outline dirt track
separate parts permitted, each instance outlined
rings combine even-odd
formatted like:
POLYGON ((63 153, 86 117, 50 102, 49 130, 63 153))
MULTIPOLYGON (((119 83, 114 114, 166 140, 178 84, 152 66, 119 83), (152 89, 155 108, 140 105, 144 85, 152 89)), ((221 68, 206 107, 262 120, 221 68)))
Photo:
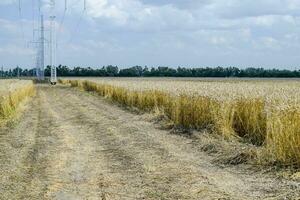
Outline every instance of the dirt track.
POLYGON ((109 103, 99 97, 63 86, 52 87, 46 86, 38 86, 38 93, 22 118, 13 128, 1 128, 0 133, 0 199, 68 199, 72 200, 91 199, 203 199, 298 199, 300 192, 299 183, 280 180, 256 172, 240 171, 235 167, 220 168, 211 163, 212 158, 196 148, 192 140, 157 129, 153 124, 145 120, 139 115, 135 115, 109 103))

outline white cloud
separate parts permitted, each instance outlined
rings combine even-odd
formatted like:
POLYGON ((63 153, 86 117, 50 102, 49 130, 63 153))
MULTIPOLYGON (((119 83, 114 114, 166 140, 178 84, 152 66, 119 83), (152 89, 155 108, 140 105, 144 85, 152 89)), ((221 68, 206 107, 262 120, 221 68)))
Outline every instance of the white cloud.
POLYGON ((210 42, 215 45, 221 45, 229 43, 228 42, 228 40, 224 37, 220 36, 218 37, 211 37, 210 42))
POLYGON ((272 37, 265 37, 261 39, 264 45, 269 48, 274 49, 278 49, 280 46, 279 42, 274 38, 272 37))
POLYGON ((21 56, 33 56, 35 52, 34 50, 29 48, 23 47, 19 45, 15 44, 9 44, 11 45, 1 46, 0 49, 0 55, 4 55, 8 56, 6 55, 21 56))
POLYGON ((12 33, 16 33, 18 30, 18 26, 17 28, 16 23, 14 23, 11 21, 3 19, 0 19, 0 27, 1 33, 7 32, 11 34, 12 33))
POLYGON ((0 6, 7 5, 17 2, 14 0, 1 0, 0 2, 0 6))
MULTIPOLYGON (((83 13, 83 0, 68 0, 68 8, 65 22, 62 28, 63 32, 59 33, 62 60, 66 54, 72 63, 90 63, 116 64, 121 63, 128 64, 168 64, 176 66, 185 61, 189 64, 196 64, 222 62, 230 64, 233 60, 244 65, 252 62, 252 58, 258 54, 264 58, 263 54, 275 51, 288 57, 284 60, 289 64, 288 52, 300 50, 299 44, 300 26, 300 0, 262 0, 258 1, 248 0, 203 0, 199 1, 189 0, 87 0, 87 10, 83 13), (69 39, 70 35, 74 35, 74 41, 69 39), (82 21, 78 23, 81 14, 83 16, 82 21), (76 32, 76 24, 80 24, 76 32), (237 54, 245 57, 237 58, 237 54), (154 59, 148 57, 155 54, 154 59), (225 60, 224 55, 228 56, 225 60), (135 63, 138 61, 143 63, 135 63)), ((0 48, 4 48, 8 40, 20 39, 20 21, 9 21, 12 13, 5 13, 5 6, 1 6, 0 18, 7 14, 7 19, 0 19, 0 37, 7 38, 5 44, 0 44, 0 48)), ((31 13, 25 13, 26 6, 23 11, 26 18, 23 22, 27 36, 32 33, 30 22, 31 13)), ((64 9, 64 1, 57 1, 58 21, 60 20, 64 9)), ((50 0, 44 0, 44 9, 46 12, 49 8, 46 3, 50 0)), ((8 4, 11 0, 1 0, 0 5, 8 4)), ((46 28, 48 23, 48 17, 45 17, 46 28)), ((274 63, 272 59, 265 62, 274 63)), ((30 10, 30 4, 26 10, 30 10)))

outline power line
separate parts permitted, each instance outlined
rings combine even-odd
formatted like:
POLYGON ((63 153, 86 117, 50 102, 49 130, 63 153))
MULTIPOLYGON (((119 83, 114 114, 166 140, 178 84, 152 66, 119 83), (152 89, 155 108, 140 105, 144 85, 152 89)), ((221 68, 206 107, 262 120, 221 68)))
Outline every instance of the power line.
POLYGON ((74 38, 77 33, 81 23, 84 13, 83 11, 80 15, 79 19, 72 34, 70 39, 69 42, 70 44, 72 42, 74 38))
POLYGON ((45 33, 44 20, 44 16, 41 10, 42 5, 41 0, 32 0, 32 7, 33 31, 33 43, 36 49, 36 54, 35 58, 36 60, 35 65, 36 65, 35 69, 36 75, 38 80, 44 80, 44 76, 45 56, 45 36, 44 31, 45 33), (38 16, 36 20, 35 21, 36 13, 36 6, 38 11, 38 16), (35 31, 39 31, 38 36, 36 39, 35 32, 35 31), (35 29, 36 25, 35 24, 37 20, 37 29, 35 29), (37 5, 34 3, 37 2, 37 5))
POLYGON ((80 15, 79 19, 75 27, 75 29, 72 34, 71 38, 70 38, 69 42, 70 44, 73 40, 78 31, 79 28, 83 17, 86 11, 86 0, 84 0, 84 8, 80 15))
POLYGON ((25 38, 24 29, 22 15, 22 5, 21 0, 18 0, 18 10, 20 23, 21 28, 20 26, 21 30, 21 34, 23 42, 25 42, 25 38))
POLYGON ((32 4, 31 2, 32 6, 32 23, 33 35, 32 36, 34 41, 35 37, 35 0, 32 0, 32 4))
POLYGON ((41 1, 42 0, 38 0, 38 6, 39 16, 41 12, 41 6, 42 8, 41 1))
POLYGON ((58 29, 58 33, 60 33, 64 22, 67 10, 67 0, 65 0, 65 6, 62 18, 59 25, 58 29))
MULTIPOLYGON (((79 0, 75 2, 70 4, 69 0, 64 0, 64 9, 63 14, 58 27, 58 30, 56 30, 56 19, 57 19, 55 11, 55 6, 56 0, 48 0, 46 4, 50 6, 49 14, 50 20, 49 29, 50 33, 49 42, 44 36, 44 31, 46 31, 44 28, 44 18, 43 20, 44 13, 43 4, 42 0, 32 0, 32 13, 33 43, 37 43, 36 65, 36 69, 38 78, 41 79, 43 78, 44 62, 44 54, 45 42, 49 43, 49 63, 51 67, 51 78, 50 80, 52 84, 56 84, 57 79, 56 75, 57 49, 57 43, 58 33, 60 33, 66 17, 67 11, 78 3, 83 1, 83 10, 80 14, 80 16, 76 24, 75 29, 72 33, 72 36, 69 42, 73 41, 73 38, 77 33, 81 23, 83 17, 87 9, 87 0, 79 0), (41 27, 37 29, 40 33, 38 40, 35 34, 36 25, 36 21, 41 27), (39 17, 36 19, 36 9, 37 7, 39 17), (39 20, 40 16, 42 18, 39 20)), ((21 19, 22 13, 21 14, 22 9, 21 0, 17 0, 19 1, 19 16, 21 19)), ((24 36, 24 32, 22 29, 23 34, 24 36)))
MULTIPOLYGON (((65 18, 67 10, 68 10, 68 4, 67 0, 65 0, 64 9, 63 15, 58 28, 58 31, 56 43, 56 47, 58 50, 58 43, 60 36, 60 35, 62 31, 62 27, 64 23, 65 18)), ((57 55, 57 60, 59 60, 59 55, 57 55)))

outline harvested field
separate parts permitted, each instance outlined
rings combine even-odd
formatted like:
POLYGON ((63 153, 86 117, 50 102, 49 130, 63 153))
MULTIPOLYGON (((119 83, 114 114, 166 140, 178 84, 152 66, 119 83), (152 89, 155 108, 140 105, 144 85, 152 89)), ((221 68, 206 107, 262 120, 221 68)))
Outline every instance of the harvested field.
MULTIPOLYGON (((215 155, 205 153, 214 149, 212 144, 201 147, 203 141, 176 134, 171 134, 169 130, 163 130, 157 125, 148 120, 148 115, 138 115, 114 105, 101 97, 66 86, 59 85, 55 87, 44 85, 37 85, 37 94, 28 106, 22 117, 11 127, 0 128, 0 199, 55 199, 66 200, 97 199, 101 200, 130 199, 145 199, 149 200, 166 199, 170 200, 179 199, 231 199, 277 199, 297 199, 300 195, 300 184, 297 174, 293 175, 292 179, 286 179, 275 174, 262 171, 255 171, 247 169, 247 165, 218 165, 214 163, 215 155)), ((204 136, 206 133, 198 133, 204 136)))

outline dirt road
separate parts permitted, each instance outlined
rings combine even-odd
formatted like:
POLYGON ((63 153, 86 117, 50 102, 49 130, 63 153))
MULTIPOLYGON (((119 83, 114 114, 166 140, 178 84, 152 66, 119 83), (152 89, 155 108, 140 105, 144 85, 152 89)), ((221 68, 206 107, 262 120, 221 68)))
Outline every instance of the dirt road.
POLYGON ((0 133, 0 199, 57 199, 61 200, 110 199, 260 199, 297 199, 300 195, 300 183, 280 180, 255 172, 239 171, 238 168, 232 167, 220 168, 211 163, 212 158, 196 148, 193 140, 158 129, 152 123, 145 120, 139 115, 135 115, 109 103, 99 97, 63 86, 52 87, 39 85, 37 95, 19 122, 11 128, 1 128, 0 133))

